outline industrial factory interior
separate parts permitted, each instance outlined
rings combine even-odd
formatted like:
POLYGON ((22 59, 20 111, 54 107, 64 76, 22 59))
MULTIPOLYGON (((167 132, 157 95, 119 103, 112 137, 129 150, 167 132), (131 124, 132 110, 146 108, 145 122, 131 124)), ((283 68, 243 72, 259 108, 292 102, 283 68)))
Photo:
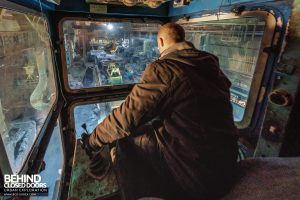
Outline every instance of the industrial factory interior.
MULTIPOLYGON (((300 199, 300 0, 0 0, 0 188, 4 185, 4 174, 39 174, 47 184, 48 192, 47 196, 32 195, 20 198, 41 200, 46 199, 92 200, 101 199, 113 200, 120 199, 132 200, 139 199, 174 199, 167 196, 172 192, 172 188, 163 188, 150 173, 146 163, 140 162, 133 154, 118 151, 123 148, 124 139, 104 146, 98 153, 100 158, 96 160, 90 159, 82 145, 82 133, 90 134, 108 115, 121 106, 134 87, 139 84, 145 70, 150 63, 160 58, 160 52, 158 46, 158 32, 164 24, 172 22, 180 25, 185 30, 185 40, 191 42, 195 48, 215 55, 218 59, 220 69, 231 82, 230 99, 234 123, 238 131, 238 146, 237 165, 234 181, 228 192, 217 199, 240 200, 263 200, 300 199), (119 158, 125 159, 121 166, 125 171, 125 178, 120 178, 115 164, 119 158)), ((0 194, 0 200, 17 198, 0 194)), ((219 106, 212 103, 205 105, 207 109, 219 106)), ((214 111, 211 115, 218 116, 220 114, 214 111)), ((199 196, 195 199, 211 199, 199 196)), ((213 160, 223 159, 216 156, 213 160)), ((214 127, 214 120, 209 123, 214 127)))

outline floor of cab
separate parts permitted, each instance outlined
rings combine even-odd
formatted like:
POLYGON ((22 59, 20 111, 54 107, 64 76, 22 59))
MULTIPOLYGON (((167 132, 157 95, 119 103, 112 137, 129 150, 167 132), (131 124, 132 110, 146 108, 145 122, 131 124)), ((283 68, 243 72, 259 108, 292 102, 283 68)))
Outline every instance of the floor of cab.
MULTIPOLYGON (((81 147, 79 142, 77 141, 76 145, 74 161, 73 165, 72 170, 71 184, 69 194, 69 199, 76 200, 76 199, 85 200, 91 200, 108 197, 110 199, 109 197, 117 195, 119 189, 117 181, 116 176, 112 168, 109 171, 103 179, 99 181, 99 180, 93 178, 86 173, 86 171, 90 162, 89 158, 81 147)), ((103 153, 104 156, 109 157, 109 152, 108 147, 103 153)))

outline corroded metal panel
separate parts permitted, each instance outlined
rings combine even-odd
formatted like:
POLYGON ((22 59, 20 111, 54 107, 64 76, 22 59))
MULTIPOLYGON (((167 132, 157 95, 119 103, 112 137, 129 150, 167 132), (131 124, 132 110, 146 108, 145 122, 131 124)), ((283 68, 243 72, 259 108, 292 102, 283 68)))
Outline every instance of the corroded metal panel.
POLYGON ((289 25, 285 43, 282 48, 281 52, 283 53, 280 61, 275 68, 276 75, 272 90, 269 94, 269 100, 266 113, 266 117, 263 124, 262 131, 259 138, 255 155, 258 156, 278 156, 286 133, 286 129, 293 106, 295 97, 299 86, 300 74, 300 22, 300 0, 296 0, 293 2, 292 13, 289 21, 289 25))

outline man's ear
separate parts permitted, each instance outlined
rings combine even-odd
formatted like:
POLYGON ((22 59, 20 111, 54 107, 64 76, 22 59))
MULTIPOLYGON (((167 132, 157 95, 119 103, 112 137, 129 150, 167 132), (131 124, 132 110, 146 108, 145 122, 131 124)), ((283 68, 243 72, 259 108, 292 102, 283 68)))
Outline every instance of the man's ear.
POLYGON ((159 38, 160 44, 162 48, 164 46, 164 42, 162 38, 159 38))

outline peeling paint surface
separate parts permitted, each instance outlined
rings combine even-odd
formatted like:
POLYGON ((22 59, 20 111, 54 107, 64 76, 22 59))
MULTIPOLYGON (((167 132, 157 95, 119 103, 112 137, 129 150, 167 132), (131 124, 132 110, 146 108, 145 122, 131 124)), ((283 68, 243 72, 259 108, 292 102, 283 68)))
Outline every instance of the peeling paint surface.
MULTIPOLYGON (((286 36, 286 40, 285 49, 282 55, 280 63, 275 67, 276 78, 274 82, 273 87, 271 92, 277 90, 281 90, 286 92, 293 98, 295 98, 297 91, 299 87, 300 73, 300 22, 300 0, 294 0, 293 7, 289 25, 288 35, 286 36)), ((259 138, 255 154, 255 156, 279 156, 282 144, 286 133, 286 129, 293 106, 293 104, 285 106, 281 106, 273 103, 269 101, 267 106, 266 117, 263 124, 262 131, 259 138), (271 126, 275 127, 274 131, 272 132, 269 131, 271 126)))
MULTIPOLYGON (((259 5, 263 6, 267 5, 271 5, 275 3, 278 5, 283 4, 290 4, 288 3, 292 1, 290 0, 283 1, 265 0, 257 0, 253 1, 249 0, 230 0, 232 1, 224 0, 216 0, 212 1, 202 0, 195 0, 191 1, 190 5, 177 8, 173 8, 173 4, 171 3, 170 2, 169 9, 169 16, 172 17, 185 14, 191 14, 204 11, 222 11, 225 7, 232 6, 237 5, 235 6, 242 5, 251 4, 254 6, 259 5)), ((282 12, 285 9, 281 9, 282 12)), ((277 5, 276 8, 278 8, 277 5)))

